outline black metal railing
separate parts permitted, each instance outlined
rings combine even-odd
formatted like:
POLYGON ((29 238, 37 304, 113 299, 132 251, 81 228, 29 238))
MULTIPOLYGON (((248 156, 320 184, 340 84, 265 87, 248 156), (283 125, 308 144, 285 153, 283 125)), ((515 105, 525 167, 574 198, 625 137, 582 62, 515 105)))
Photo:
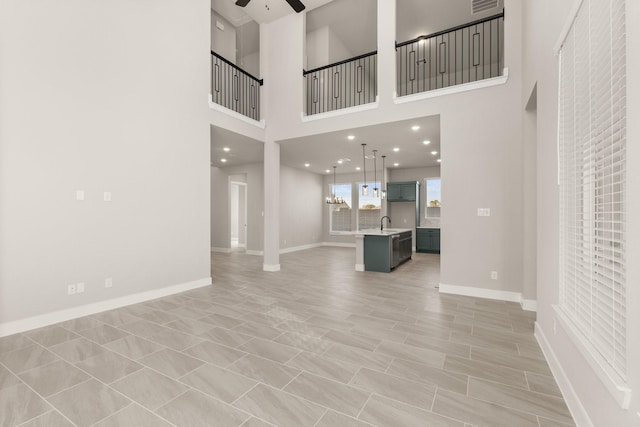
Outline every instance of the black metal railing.
POLYGON ((397 82, 397 94, 401 96, 477 81, 502 75, 504 63, 503 59, 504 49, 504 11, 499 14, 429 35, 421 36, 411 40, 396 44, 397 82))
POLYGON ((260 88, 263 84, 263 79, 258 79, 213 51, 211 51, 211 85, 212 101, 216 103, 255 120, 260 120, 260 88))
POLYGON ((365 104, 375 102, 377 94, 377 50, 376 51, 307 71, 303 70, 303 75, 305 79, 306 90, 305 113, 311 115, 365 104))

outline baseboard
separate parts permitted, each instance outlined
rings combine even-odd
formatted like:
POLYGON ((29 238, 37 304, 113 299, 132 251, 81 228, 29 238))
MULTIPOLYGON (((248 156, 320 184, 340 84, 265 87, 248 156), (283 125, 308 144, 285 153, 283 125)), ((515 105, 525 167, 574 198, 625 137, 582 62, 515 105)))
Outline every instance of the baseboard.
POLYGON ((227 253, 231 253, 233 249, 229 248, 212 247, 210 248, 211 252, 227 253))
POLYGON ((248 255, 257 256, 263 256, 264 254, 264 252, 262 251, 250 250, 246 250, 246 252, 244 252, 248 255))
POLYGON ((323 246, 323 243, 314 243, 310 244, 280 249, 279 253, 282 254, 288 253, 315 248, 318 247, 323 246))
POLYGON ((517 292, 506 291, 472 287, 467 286, 451 285, 440 283, 439 286, 439 292, 442 293, 460 295, 505 301, 516 302, 520 303, 522 300, 522 294, 517 292))
POLYGON ((536 312, 537 310, 537 300, 523 299, 522 299, 521 303, 520 301, 521 306, 524 311, 529 311, 536 312))
POLYGON ((275 272, 280 271, 280 264, 263 264, 263 271, 270 272, 275 272))
POLYGON ((572 385, 569 379, 552 349, 543 331, 538 322, 536 322, 534 335, 544 355, 556 381, 561 391, 568 408, 575 422, 577 427, 593 427, 593 424, 572 385))
POLYGON ((197 280, 175 285, 120 297, 98 302, 70 308, 5 323, 0 324, 0 337, 22 332, 97 313, 147 301, 194 289, 211 285, 213 280, 209 277, 197 280))
POLYGON ((355 242, 353 243, 330 242, 324 242, 320 245, 322 246, 335 247, 340 247, 355 248, 356 246, 355 242))
POLYGON ((355 267, 355 271, 357 271, 361 272, 365 271, 365 265, 363 264, 356 264, 355 267))

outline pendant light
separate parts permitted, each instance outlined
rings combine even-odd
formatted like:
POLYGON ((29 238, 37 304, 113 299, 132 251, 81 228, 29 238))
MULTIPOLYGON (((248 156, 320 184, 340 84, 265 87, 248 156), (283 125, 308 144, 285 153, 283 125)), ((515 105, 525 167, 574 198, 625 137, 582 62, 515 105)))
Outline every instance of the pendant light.
POLYGON ((379 198, 379 189, 377 186, 377 150, 373 150, 374 168, 374 180, 373 197, 379 198))
POLYGON ((366 179, 366 161, 365 150, 366 144, 364 143, 360 145, 362 145, 363 155, 363 173, 364 183, 362 187, 362 195, 367 197, 368 193, 368 187, 366 179))
POLYGON ((386 192, 385 179, 385 160, 386 156, 382 154, 382 183, 381 188, 382 186, 381 195, 381 199, 386 199, 387 191, 386 192))
POLYGON ((329 204, 340 204, 344 203, 344 199, 341 197, 336 196, 335 192, 336 184, 336 170, 337 166, 333 166, 333 185, 331 195, 326 197, 326 203, 329 204))

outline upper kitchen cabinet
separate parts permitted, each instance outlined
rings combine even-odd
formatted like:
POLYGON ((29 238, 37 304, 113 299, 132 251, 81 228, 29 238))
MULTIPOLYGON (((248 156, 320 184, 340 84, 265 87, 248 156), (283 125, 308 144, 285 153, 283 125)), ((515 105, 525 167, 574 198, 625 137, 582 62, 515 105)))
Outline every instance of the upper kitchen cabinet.
POLYGON ((387 183, 387 200, 390 202, 414 202, 419 200, 419 190, 420 186, 419 182, 415 181, 407 181, 405 182, 393 182, 387 183))

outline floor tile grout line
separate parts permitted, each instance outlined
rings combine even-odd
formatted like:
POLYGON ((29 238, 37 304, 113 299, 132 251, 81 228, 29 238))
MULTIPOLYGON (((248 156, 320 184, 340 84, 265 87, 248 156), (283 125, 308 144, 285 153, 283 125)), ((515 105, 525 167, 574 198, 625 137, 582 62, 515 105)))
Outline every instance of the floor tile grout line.
POLYGON ((327 407, 323 413, 314 424, 313 427, 317 427, 320 422, 329 411, 329 407, 328 409, 327 407))

